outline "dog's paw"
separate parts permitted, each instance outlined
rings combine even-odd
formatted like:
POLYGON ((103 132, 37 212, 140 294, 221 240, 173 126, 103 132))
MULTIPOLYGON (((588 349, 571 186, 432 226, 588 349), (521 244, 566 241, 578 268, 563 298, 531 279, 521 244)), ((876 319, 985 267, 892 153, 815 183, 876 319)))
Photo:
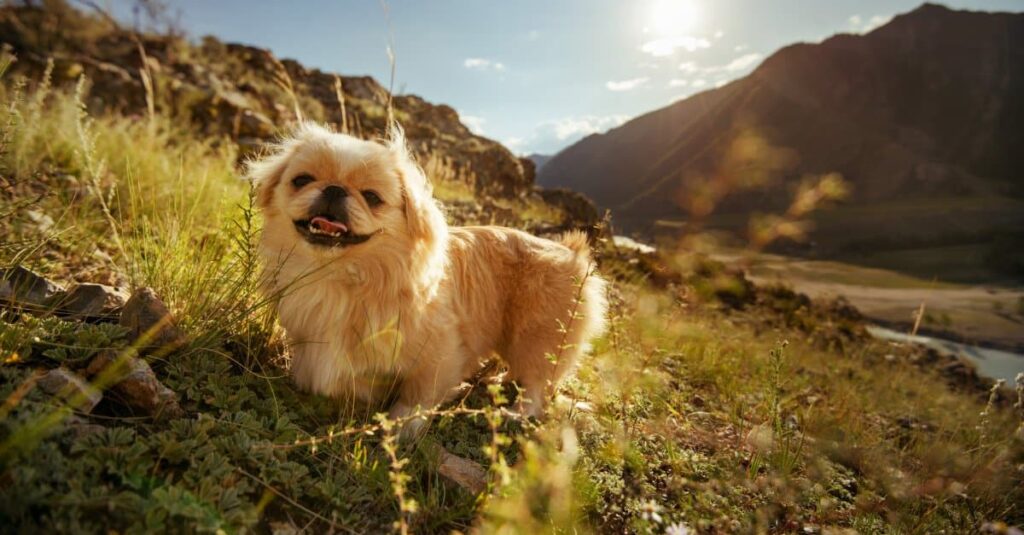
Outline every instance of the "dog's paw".
POLYGON ((399 402, 393 406, 389 412, 389 419, 399 422, 400 428, 399 436, 402 440, 407 441, 415 440, 423 435, 427 429, 429 422, 429 417, 425 415, 417 414, 421 412, 419 405, 415 407, 399 402))

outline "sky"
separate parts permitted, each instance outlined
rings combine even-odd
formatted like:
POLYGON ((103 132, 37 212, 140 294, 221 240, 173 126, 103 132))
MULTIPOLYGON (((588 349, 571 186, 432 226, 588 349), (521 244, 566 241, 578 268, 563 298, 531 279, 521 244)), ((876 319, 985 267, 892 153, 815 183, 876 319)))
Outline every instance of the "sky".
MULTIPOLYGON (((396 60, 395 92, 417 94, 429 101, 451 105, 474 132, 501 142, 518 154, 553 154, 586 135, 610 129, 636 116, 745 75, 776 50, 794 42, 817 42, 836 33, 863 33, 920 4, 918 0, 388 0, 386 5, 378 0, 166 0, 187 35, 197 39, 205 34, 269 49, 279 57, 296 59, 305 65, 345 75, 372 75, 387 87, 391 72, 386 48, 392 44, 396 60)), ((1022 11, 1022 0, 956 0, 945 3, 953 8, 993 11, 1022 11)), ((129 17, 128 0, 112 6, 121 17, 129 17)))

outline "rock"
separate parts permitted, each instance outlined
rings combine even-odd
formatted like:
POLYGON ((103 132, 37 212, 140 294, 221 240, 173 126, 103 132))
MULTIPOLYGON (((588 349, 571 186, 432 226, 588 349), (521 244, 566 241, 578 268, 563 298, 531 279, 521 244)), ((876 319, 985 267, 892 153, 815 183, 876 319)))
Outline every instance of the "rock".
POLYGON ((517 158, 523 170, 523 179, 526 183, 531 184, 535 183, 536 173, 536 165, 533 160, 526 158, 517 158))
POLYGON ((6 301, 29 308, 41 309, 46 307, 50 301, 63 292, 61 287, 45 278, 40 276, 25 268, 17 266, 11 268, 0 270, 0 301, 6 301))
POLYGON ((601 215, 592 201, 584 195, 577 192, 562 188, 548 189, 538 188, 537 192, 546 203, 560 208, 565 214, 566 219, 565 223, 569 223, 579 228, 591 229, 601 221, 601 215))
POLYGON ((130 330, 131 339, 138 342, 140 349, 169 351, 185 343, 185 337, 178 327, 174 318, 166 306, 152 288, 144 287, 135 291, 124 306, 118 323, 130 330))
POLYGON ((439 457, 438 473, 474 494, 479 494, 487 488, 486 472, 481 465, 473 461, 452 454, 441 447, 439 457))
POLYGON ((129 296, 124 290, 101 284, 89 283, 83 283, 75 286, 63 295, 56 297, 53 301, 56 309, 60 312, 71 317, 83 319, 88 318, 102 318, 114 316, 123 308, 129 296))
POLYGON ((93 423, 86 419, 76 415, 72 415, 63 421, 66 429, 73 434, 76 439, 103 431, 105 428, 101 425, 93 423))
POLYGON ((85 372, 90 377, 105 373, 113 374, 110 378, 103 377, 103 381, 111 385, 110 390, 122 401, 131 408, 141 411, 150 416, 172 418, 179 417, 184 414, 178 403, 176 394, 157 380, 152 369, 146 361, 131 355, 120 355, 115 351, 107 350, 94 357, 85 372), (117 368, 110 369, 111 365, 117 368))
POLYGON ((37 384, 44 392, 61 399, 74 409, 88 413, 102 400, 102 393, 77 374, 63 368, 58 368, 49 371, 37 380, 37 384))

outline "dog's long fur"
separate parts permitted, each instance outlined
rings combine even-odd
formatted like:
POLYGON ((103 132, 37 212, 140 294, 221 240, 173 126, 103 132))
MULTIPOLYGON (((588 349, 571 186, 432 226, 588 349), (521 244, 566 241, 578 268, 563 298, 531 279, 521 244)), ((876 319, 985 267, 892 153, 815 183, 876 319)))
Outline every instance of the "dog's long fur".
POLYGON ((412 161, 400 132, 386 143, 369 142, 305 123, 268 156, 250 165, 250 175, 257 183, 257 199, 265 219, 261 248, 265 265, 264 288, 276 300, 279 318, 290 339, 293 378, 301 388, 326 395, 374 401, 387 395, 390 384, 397 383, 397 400, 390 411, 393 417, 405 417, 420 407, 427 410, 443 402, 495 352, 502 357, 530 403, 523 407, 529 415, 539 415, 552 388, 571 371, 589 340, 603 331, 606 305, 603 280, 595 274, 584 234, 568 233, 558 243, 504 227, 449 227, 423 173, 412 161), (327 185, 342 186, 349 194, 344 201, 352 233, 372 236, 364 243, 332 248, 307 242, 292 222, 313 216, 309 212, 327 185), (372 208, 358 192, 371 189, 384 201, 372 208), (316 181, 298 189, 290 181, 299 174, 310 174, 316 181))

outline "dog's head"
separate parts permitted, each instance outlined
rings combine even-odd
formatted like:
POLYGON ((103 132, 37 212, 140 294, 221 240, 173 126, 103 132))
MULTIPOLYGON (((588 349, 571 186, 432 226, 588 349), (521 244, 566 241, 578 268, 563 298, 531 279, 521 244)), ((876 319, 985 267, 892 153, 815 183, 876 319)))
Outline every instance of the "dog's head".
POLYGON ((311 123, 306 123, 297 128, 292 135, 277 145, 269 155, 250 164, 249 173, 257 188, 257 201, 265 217, 263 245, 290 254, 320 257, 345 257, 393 262, 402 258, 386 260, 383 255, 402 257, 406 254, 413 263, 425 255, 435 254, 446 237, 446 225, 438 204, 432 197, 429 183, 409 155, 400 131, 387 142, 378 143, 336 133, 311 123))

